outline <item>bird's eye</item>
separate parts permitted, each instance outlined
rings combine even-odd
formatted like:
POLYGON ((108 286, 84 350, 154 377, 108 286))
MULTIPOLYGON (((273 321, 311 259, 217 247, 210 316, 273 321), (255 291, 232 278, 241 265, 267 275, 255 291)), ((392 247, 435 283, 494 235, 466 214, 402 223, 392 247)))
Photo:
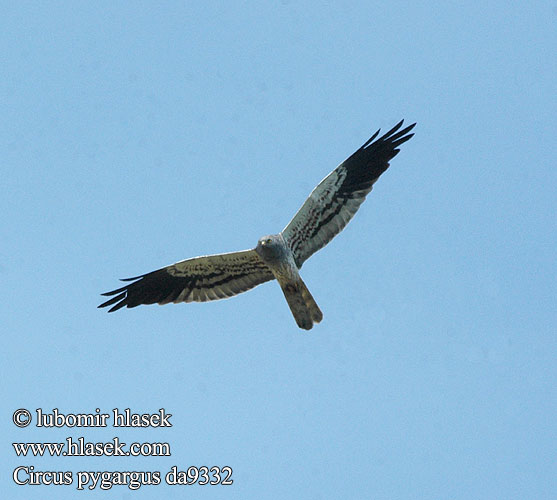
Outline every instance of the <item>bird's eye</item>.
POLYGON ((266 245, 267 244, 270 244, 271 243, 271 239, 269 238, 265 240, 266 245))

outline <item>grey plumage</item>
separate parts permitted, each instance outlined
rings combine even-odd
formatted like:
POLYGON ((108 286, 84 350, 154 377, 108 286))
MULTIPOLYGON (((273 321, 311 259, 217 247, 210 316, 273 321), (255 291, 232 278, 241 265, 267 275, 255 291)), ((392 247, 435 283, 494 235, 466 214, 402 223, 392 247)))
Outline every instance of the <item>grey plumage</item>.
POLYGON ((293 254, 282 234, 266 236, 260 239, 255 250, 272 272, 280 285, 286 300, 299 327, 308 330, 312 328, 314 322, 319 323, 323 317, 322 313, 299 274, 298 267, 295 262, 293 254))
POLYGON ((143 304, 161 304, 196 301, 201 302, 227 298, 250 289, 269 280, 277 279, 293 315, 299 327, 308 330, 323 319, 322 313, 298 272, 305 261, 341 231, 352 218, 380 175, 389 167, 389 162, 399 151, 398 147, 413 136, 410 132, 415 124, 402 129, 403 120, 377 140, 379 130, 359 149, 322 180, 290 222, 281 233, 260 238, 255 249, 238 252, 198 257, 182 261, 147 274, 123 280, 131 283, 103 295, 112 297, 98 307, 112 306, 109 312, 125 307, 131 308, 143 304))

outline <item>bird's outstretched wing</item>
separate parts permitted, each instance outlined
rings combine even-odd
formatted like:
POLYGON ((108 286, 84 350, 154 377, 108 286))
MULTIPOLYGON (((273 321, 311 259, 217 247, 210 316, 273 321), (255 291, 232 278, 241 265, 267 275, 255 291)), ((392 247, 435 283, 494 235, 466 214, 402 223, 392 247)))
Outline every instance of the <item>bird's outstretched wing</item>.
POLYGON ((291 249, 298 267, 315 252, 323 247, 344 228, 354 215, 378 178, 389 166, 389 162, 399 151, 398 147, 414 135, 409 133, 415 124, 409 126, 401 130, 403 120, 376 141, 379 130, 359 149, 322 180, 282 232, 283 237, 291 249))
POLYGON ((102 294, 106 296, 115 296, 97 307, 111 306, 109 312, 115 311, 125 306, 131 308, 143 304, 161 304, 185 302, 201 302, 227 298, 245 291, 274 278, 271 271, 254 250, 236 252, 192 258, 143 275, 122 280, 132 282, 121 288, 102 294))

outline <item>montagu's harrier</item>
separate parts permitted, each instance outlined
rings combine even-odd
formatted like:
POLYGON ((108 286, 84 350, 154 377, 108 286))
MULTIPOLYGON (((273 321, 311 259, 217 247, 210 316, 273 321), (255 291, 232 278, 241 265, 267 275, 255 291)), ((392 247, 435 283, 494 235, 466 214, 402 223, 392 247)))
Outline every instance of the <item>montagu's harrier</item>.
POLYGON ((98 307, 112 306, 108 312, 115 311, 125 306, 131 308, 143 304, 161 304, 185 302, 201 302, 227 298, 245 291, 272 279, 277 279, 298 326, 303 329, 309 330, 323 318, 322 313, 298 272, 306 259, 323 247, 342 230, 354 215, 377 179, 389 166, 389 162, 399 151, 398 147, 413 136, 410 132, 415 124, 402 129, 403 120, 377 140, 379 130, 359 149, 322 180, 286 227, 281 233, 260 238, 255 249, 237 252, 191 258, 143 275, 122 280, 132 283, 102 295, 113 297, 98 307))

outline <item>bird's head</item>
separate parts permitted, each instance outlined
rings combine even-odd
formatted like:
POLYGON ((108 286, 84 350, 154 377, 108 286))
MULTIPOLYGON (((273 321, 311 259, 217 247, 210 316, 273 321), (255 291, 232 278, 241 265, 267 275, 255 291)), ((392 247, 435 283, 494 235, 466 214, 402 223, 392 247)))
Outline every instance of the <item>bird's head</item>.
POLYGON ((259 255, 264 261, 273 261, 282 258, 285 252, 284 245, 282 240, 279 235, 269 235, 263 237, 259 239, 256 249, 256 251, 259 255))

